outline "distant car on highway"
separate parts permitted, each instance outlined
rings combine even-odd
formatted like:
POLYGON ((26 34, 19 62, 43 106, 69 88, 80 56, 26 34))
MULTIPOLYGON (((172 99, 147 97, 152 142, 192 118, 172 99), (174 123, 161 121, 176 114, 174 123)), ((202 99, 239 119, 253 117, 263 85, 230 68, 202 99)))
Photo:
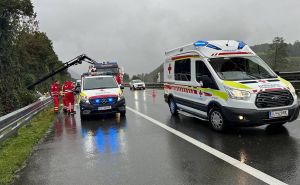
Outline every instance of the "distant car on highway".
POLYGON ((141 89, 145 90, 146 86, 145 88, 145 83, 143 81, 139 80, 132 80, 129 84, 130 90, 134 90, 141 89))
POLYGON ((120 113, 121 116, 125 116, 126 112, 126 108, 125 99, 123 92, 124 87, 121 85, 119 85, 114 76, 108 75, 98 75, 92 74, 94 75, 87 75, 82 77, 80 96, 80 113, 82 118, 94 114, 103 114, 120 113))
POLYGON ((252 51, 250 47, 243 42, 231 40, 215 40, 211 41, 200 41, 181 47, 166 52, 166 59, 164 64, 165 100, 169 105, 170 111, 174 115, 181 111, 209 121, 212 128, 218 131, 222 131, 229 126, 257 126, 265 124, 280 125, 296 120, 299 114, 299 107, 295 90, 291 83, 278 76, 265 62, 252 51))

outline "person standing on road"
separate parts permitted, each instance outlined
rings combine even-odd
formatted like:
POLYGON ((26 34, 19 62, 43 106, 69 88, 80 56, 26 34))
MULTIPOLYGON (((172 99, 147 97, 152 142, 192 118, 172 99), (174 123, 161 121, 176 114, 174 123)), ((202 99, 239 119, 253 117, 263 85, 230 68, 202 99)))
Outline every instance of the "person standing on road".
POLYGON ((59 95, 60 91, 59 82, 57 79, 51 86, 51 89, 50 89, 52 97, 53 97, 54 107, 54 112, 57 113, 58 113, 59 105, 59 95))
POLYGON ((69 115, 70 114, 75 114, 76 112, 74 110, 74 103, 75 99, 74 94, 74 86, 72 82, 68 81, 65 83, 67 84, 66 89, 65 98, 67 99, 68 105, 67 110, 69 115))
POLYGON ((67 81, 63 84, 62 88, 63 100, 64 109, 63 107, 64 112, 67 112, 68 108, 68 103, 69 105, 68 100, 66 97, 66 91, 68 87, 68 85, 67 81))

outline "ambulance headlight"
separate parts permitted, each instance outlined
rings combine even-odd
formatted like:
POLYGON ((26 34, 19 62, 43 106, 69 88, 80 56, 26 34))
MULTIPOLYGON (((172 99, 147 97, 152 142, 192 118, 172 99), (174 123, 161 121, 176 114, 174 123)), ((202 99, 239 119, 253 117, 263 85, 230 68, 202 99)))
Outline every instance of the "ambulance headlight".
POLYGON ((231 88, 229 87, 225 87, 226 91, 227 91, 230 98, 240 100, 247 100, 249 99, 251 95, 249 91, 242 90, 238 89, 231 88))
POLYGON ((122 94, 121 93, 118 97, 118 101, 122 101, 120 100, 124 99, 124 95, 122 94))
POLYGON ((87 96, 85 96, 81 98, 81 102, 86 103, 90 103, 87 96))
POLYGON ((293 95, 294 96, 298 95, 296 93, 296 92, 295 88, 291 85, 293 84, 289 84, 287 88, 289 89, 289 90, 293 95))

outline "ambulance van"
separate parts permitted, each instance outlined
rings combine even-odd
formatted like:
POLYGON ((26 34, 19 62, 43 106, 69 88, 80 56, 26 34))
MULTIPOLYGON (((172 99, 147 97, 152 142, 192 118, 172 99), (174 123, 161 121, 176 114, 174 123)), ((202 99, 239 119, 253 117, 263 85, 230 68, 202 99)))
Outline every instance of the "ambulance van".
POLYGON ((164 97, 169 106, 170 111, 172 115, 177 115, 179 111, 203 119, 208 120, 212 128, 217 131, 222 131, 229 126, 257 126, 267 124, 280 125, 297 119, 299 112, 297 97, 294 87, 290 83, 279 76, 259 57, 243 42, 231 40, 215 40, 211 41, 200 41, 165 52, 166 57, 164 65, 164 97))
POLYGON ((117 82, 114 76, 110 75, 105 75, 102 73, 93 72, 89 73, 85 73, 82 77, 81 83, 80 98, 80 109, 81 119, 95 114, 105 114, 120 113, 121 116, 124 117, 126 113, 126 105, 125 98, 123 92, 124 87, 117 82))

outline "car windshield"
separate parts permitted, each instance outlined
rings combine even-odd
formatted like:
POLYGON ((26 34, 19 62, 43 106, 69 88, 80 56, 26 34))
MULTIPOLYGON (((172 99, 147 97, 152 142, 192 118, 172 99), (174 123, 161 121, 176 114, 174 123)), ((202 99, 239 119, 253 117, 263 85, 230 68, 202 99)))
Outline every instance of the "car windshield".
POLYGON ((119 71, 118 68, 97 68, 97 72, 109 72, 113 74, 118 74, 119 71))
POLYGON ((226 80, 246 80, 259 79, 274 78, 278 76, 269 68, 267 64, 258 57, 230 57, 228 58, 215 58, 209 59, 209 61, 211 65, 221 79, 226 80))
POLYGON ((114 78, 115 77, 98 77, 94 78, 85 78, 84 80, 84 84, 83 89, 86 90, 100 89, 111 88, 117 88, 118 86, 114 78))
POLYGON ((143 81, 139 80, 133 80, 133 83, 141 83, 143 81))

